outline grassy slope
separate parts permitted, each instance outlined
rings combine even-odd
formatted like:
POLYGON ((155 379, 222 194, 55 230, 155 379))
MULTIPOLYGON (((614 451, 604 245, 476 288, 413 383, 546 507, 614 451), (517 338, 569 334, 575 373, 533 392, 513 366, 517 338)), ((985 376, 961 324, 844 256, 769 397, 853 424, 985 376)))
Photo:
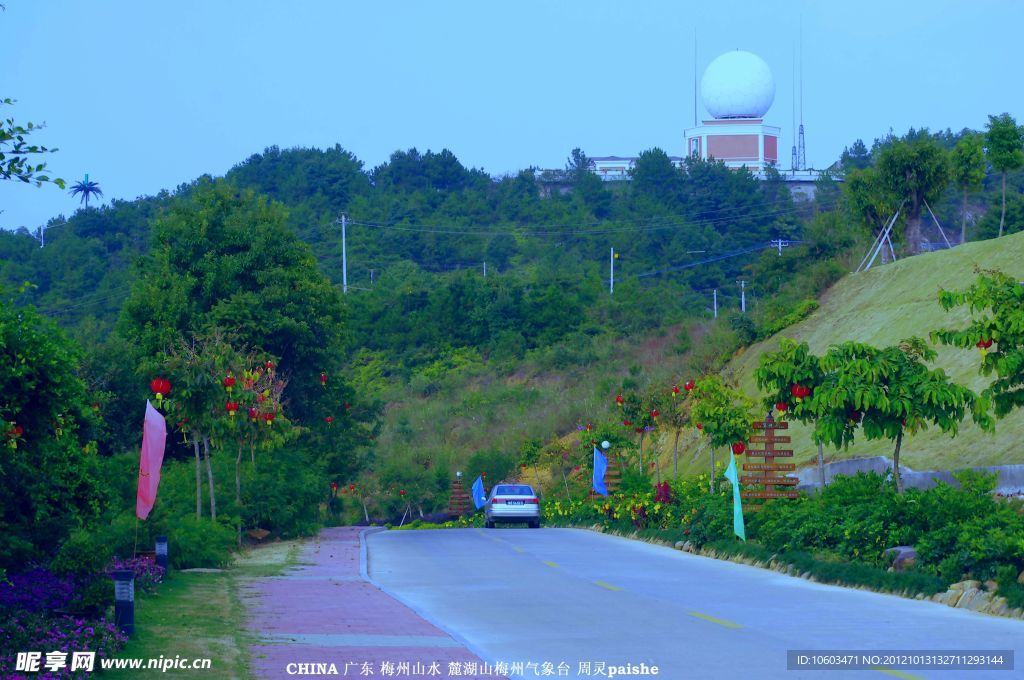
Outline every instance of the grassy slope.
MULTIPOLYGON (((731 362, 729 370, 748 394, 759 394, 751 375, 762 352, 775 350, 782 335, 807 342, 814 353, 823 353, 829 345, 851 339, 885 347, 913 334, 926 338, 932 329, 963 326, 969 317, 964 308, 946 314, 937 303, 938 289, 964 289, 975 280, 974 268, 998 269, 1024 280, 1024 232, 998 239, 967 244, 952 250, 921 255, 844 278, 823 298, 821 308, 806 320, 751 348, 731 362)), ((970 466, 1024 463, 1024 412, 1018 412, 997 423, 996 435, 986 435, 971 423, 965 423, 958 436, 952 439, 933 429, 904 441, 900 460, 913 469, 946 469, 970 466)), ((937 364, 955 380, 976 390, 984 389, 989 380, 978 375, 978 352, 939 347, 937 364)), ((892 454, 892 444, 887 441, 857 442, 847 451, 826 450, 826 460, 892 454)), ((816 453, 807 430, 794 422, 792 431, 796 463, 811 464, 816 453)))

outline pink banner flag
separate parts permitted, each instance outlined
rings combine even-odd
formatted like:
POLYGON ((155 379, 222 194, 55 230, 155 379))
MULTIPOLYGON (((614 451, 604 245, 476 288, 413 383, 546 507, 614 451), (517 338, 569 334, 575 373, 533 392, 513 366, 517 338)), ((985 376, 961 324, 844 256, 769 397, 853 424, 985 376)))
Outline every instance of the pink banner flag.
POLYGON ((166 435, 166 423, 164 417, 147 401, 147 405, 143 431, 139 470, 136 513, 138 518, 143 519, 147 518, 155 502, 159 483, 161 467, 165 449, 166 435))

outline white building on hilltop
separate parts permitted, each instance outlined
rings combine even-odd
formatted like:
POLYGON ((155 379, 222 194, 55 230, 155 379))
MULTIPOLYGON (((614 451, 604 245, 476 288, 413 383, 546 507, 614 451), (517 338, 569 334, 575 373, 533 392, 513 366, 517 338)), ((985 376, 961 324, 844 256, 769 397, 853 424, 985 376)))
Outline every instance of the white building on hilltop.
POLYGON ((762 174, 767 165, 778 165, 780 128, 764 124, 763 117, 774 102, 775 84, 770 68, 760 57, 749 52, 737 50, 720 55, 708 66, 701 81, 701 94, 704 105, 713 118, 696 127, 685 130, 685 148, 688 154, 706 160, 711 158, 724 162, 727 167, 736 168, 746 167, 756 175, 762 174))

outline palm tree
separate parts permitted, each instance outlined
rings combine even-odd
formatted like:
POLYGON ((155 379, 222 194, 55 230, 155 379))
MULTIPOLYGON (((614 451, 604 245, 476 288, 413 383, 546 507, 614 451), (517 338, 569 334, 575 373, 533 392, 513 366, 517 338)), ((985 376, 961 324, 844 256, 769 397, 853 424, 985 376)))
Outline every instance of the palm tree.
POLYGON ((100 196, 103 195, 98 183, 90 180, 88 174, 86 174, 83 181, 73 184, 70 191, 73 196, 78 194, 82 194, 82 200, 85 204, 87 209, 90 195, 100 196))

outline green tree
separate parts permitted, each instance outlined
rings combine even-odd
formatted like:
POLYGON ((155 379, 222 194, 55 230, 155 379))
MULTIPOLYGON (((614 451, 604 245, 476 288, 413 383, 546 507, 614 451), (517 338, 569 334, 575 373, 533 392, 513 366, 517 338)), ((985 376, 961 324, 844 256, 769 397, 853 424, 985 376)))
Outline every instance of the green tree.
POLYGON ((922 211, 929 199, 933 202, 948 186, 950 179, 950 167, 949 154, 930 136, 918 134, 912 140, 900 139, 883 148, 878 158, 877 167, 882 185, 904 203, 907 224, 905 236, 909 252, 915 254, 920 253, 923 241, 922 228, 922 211))
POLYGON ((969 193, 978 191, 981 187, 986 174, 986 167, 982 137, 975 133, 966 133, 958 142, 951 155, 952 165, 952 177, 955 184, 962 192, 962 222, 960 243, 966 243, 967 202, 969 193))
POLYGON ((90 196, 102 196, 103 194, 98 183, 94 181, 89 180, 88 174, 86 174, 84 180, 76 183, 72 185, 70 192, 73 196, 81 194, 81 202, 84 202, 86 208, 88 208, 89 200, 90 196))
POLYGON ((1024 128, 1019 127, 1014 118, 1007 113, 996 116, 990 115, 985 138, 988 159, 994 169, 1002 175, 1002 210, 999 228, 999 236, 1003 236, 1006 210, 1006 180, 1008 172, 1021 168, 1024 164, 1024 128))
POLYGON ((846 172, 865 169, 871 165, 871 155, 862 139, 858 139, 849 147, 845 147, 840 159, 843 171, 846 172))
POLYGON ((824 440, 817 432, 818 411, 806 397, 814 393, 821 386, 825 377, 821 367, 821 358, 810 353, 807 343, 799 343, 788 338, 781 338, 778 351, 763 353, 759 358, 759 364, 753 375, 760 389, 768 391, 763 403, 767 410, 777 409, 785 413, 785 420, 794 420, 806 424, 813 424, 815 428, 813 438, 818 448, 818 472, 821 489, 825 487, 823 444, 824 440))
POLYGON ((650 197, 663 204, 669 204, 673 202, 680 186, 682 175, 662 149, 656 147, 640 153, 629 173, 632 179, 632 188, 638 195, 650 197))
MULTIPOLYGON (((716 474, 714 449, 748 441, 752 426, 754 402, 740 392, 727 386, 718 375, 708 375, 697 380, 691 393, 694 400, 691 418, 702 425, 701 432, 709 439, 710 455, 710 490, 714 494, 716 474)), ((730 449, 727 455, 733 455, 730 449)))
POLYGON ((0 569, 21 566, 30 561, 43 559, 57 549, 70 532, 99 516, 109 500, 100 478, 94 438, 97 419, 89 389, 77 373, 81 351, 51 322, 42 318, 32 306, 16 308, 7 301, 0 301, 0 404, 0 490, 0 565, 0 569))
MULTIPOLYGON (((51 182, 62 189, 66 186, 64 180, 59 178, 52 178, 47 174, 48 170, 45 162, 36 163, 32 160, 34 156, 56 152, 57 149, 29 143, 26 138, 43 127, 29 122, 24 125, 17 124, 13 118, 0 119, 0 179, 20 181, 40 186, 45 182, 51 182)), ((0 106, 13 106, 14 100, 5 98, 0 101, 0 106)))
POLYGON ((977 281, 964 291, 939 291, 939 303, 945 311, 965 305, 972 313, 972 320, 966 328, 937 330, 932 332, 932 338, 946 345, 964 348, 977 347, 981 354, 980 373, 986 376, 995 374, 995 379, 981 394, 992 399, 996 416, 1002 417, 1024 404, 1024 288, 1016 278, 995 270, 979 270, 977 281))

